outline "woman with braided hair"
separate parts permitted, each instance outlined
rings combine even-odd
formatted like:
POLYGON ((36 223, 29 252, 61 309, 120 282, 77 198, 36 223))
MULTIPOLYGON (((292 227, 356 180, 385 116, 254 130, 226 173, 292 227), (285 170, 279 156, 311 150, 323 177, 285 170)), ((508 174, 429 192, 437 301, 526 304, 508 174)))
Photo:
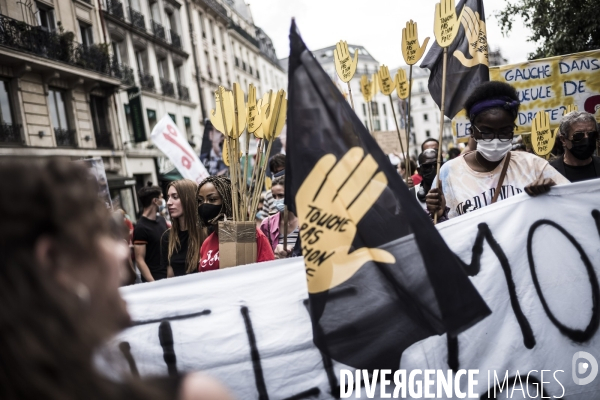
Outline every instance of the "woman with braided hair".
MULTIPOLYGON (((219 244, 217 224, 226 218, 230 220, 233 219, 233 213, 231 193, 231 183, 229 178, 218 176, 210 176, 201 182, 198 187, 197 197, 198 199, 198 213, 200 220, 202 226, 207 228, 209 235, 203 243, 200 252, 200 260, 197 271, 201 272, 219 269, 219 244)), ((257 252, 257 262, 269 261, 274 259, 274 255, 268 240, 264 234, 258 229, 256 230, 257 252)))

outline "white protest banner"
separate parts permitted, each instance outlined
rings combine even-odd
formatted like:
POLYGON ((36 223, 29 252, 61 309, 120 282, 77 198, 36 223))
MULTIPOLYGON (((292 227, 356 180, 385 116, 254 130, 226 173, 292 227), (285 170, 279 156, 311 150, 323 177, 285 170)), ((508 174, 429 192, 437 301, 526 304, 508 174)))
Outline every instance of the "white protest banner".
POLYGON ((171 118, 167 114, 157 123, 152 132, 151 139, 156 146, 169 158, 183 177, 199 183, 209 175, 206 169, 187 141, 185 135, 183 135, 171 118))
MULTIPOLYGON (((474 390, 478 398, 494 385, 494 372, 501 383, 505 381, 502 396, 513 387, 518 370, 522 381, 516 381, 516 398, 543 386, 545 396, 564 396, 570 399, 594 399, 600 397, 600 378, 593 379, 599 371, 592 359, 600 359, 600 335, 597 330, 600 319, 598 279, 600 272, 600 211, 600 183, 600 179, 552 188, 548 194, 533 198, 522 194, 440 224, 439 230, 449 246, 465 264, 473 282, 492 311, 491 315, 450 342, 445 335, 426 339, 406 349, 399 367, 406 370, 406 375, 421 369, 416 379, 421 395, 412 398, 425 398, 425 392, 437 393, 437 386, 425 387, 424 370, 437 370, 446 373, 450 366, 464 370, 476 370, 474 390)), ((310 318, 305 304, 308 297, 303 259, 295 258, 208 272, 123 288, 122 292, 135 324, 122 333, 107 347, 101 368, 112 373, 136 371, 142 376, 163 375, 202 370, 221 380, 240 399, 332 399, 340 384, 340 370, 348 368, 330 359, 314 346, 310 318)), ((374 397, 367 397, 363 381, 360 398, 380 398, 380 390, 376 389, 374 397)), ((459 392, 467 393, 467 380, 463 374, 459 392)), ((393 383, 386 391, 391 395, 393 383)), ((351 398, 359 398, 355 390, 351 398)))
MULTIPOLYGON (((516 122, 517 126, 516 134, 530 133, 533 119, 538 111, 546 111, 549 116, 551 130, 557 128, 567 106, 576 105, 579 110, 596 114, 596 118, 600 121, 600 91, 600 50, 591 51, 530 61, 521 63, 490 68, 490 80, 508 83, 518 91, 519 100, 521 104, 516 122)), ((470 128, 470 123, 463 109, 453 120, 453 131, 459 142, 468 140, 467 128, 470 128)))
MULTIPOLYGON (((594 379, 599 372, 596 360, 600 359, 599 307, 600 243, 600 179, 552 188, 548 194, 533 198, 523 194, 441 224, 439 231, 450 247, 464 263, 473 283, 492 311, 492 315, 458 336, 458 340, 448 340, 446 335, 428 338, 414 345, 402 354, 401 368, 447 370, 453 368, 479 371, 475 393, 493 398, 495 385, 498 398, 530 398, 543 387, 545 398, 600 399, 600 378, 594 379), (501 395, 495 377, 503 389, 501 395)), ((461 390, 466 391, 466 379, 462 379, 461 390)))

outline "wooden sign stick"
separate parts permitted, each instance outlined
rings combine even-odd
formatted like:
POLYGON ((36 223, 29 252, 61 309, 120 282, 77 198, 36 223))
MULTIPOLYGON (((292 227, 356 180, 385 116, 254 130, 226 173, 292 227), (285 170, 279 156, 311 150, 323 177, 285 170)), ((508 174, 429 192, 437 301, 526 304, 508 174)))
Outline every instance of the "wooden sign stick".
MULTIPOLYGON (((393 99, 390 93, 389 98, 391 107, 393 114, 394 121, 396 126, 398 138, 400 143, 401 151, 404 155, 405 153, 406 160, 408 160, 408 153, 404 152, 403 144, 402 143, 400 130, 393 103, 393 99)), ((408 168, 407 170, 406 169, 408 175, 408 168)))
MULTIPOLYGON (((441 165, 442 145, 443 136, 445 104, 446 75, 447 64, 447 60, 448 48, 444 46, 443 57, 442 84, 442 90, 441 105, 440 109, 441 113, 440 120, 439 145, 437 157, 436 176, 438 177, 437 184, 437 188, 440 189, 441 187, 441 179, 439 178, 439 174, 441 165)), ((437 211, 434 216, 434 225, 437 224, 437 211)))
POLYGON ((347 82, 348 89, 349 93, 348 93, 351 103, 352 109, 355 111, 354 103, 353 100, 351 87, 350 82, 347 82))
MULTIPOLYGON (((412 63, 409 67, 409 72, 408 89, 409 91, 407 103, 407 110, 406 117, 405 130, 407 142, 407 154, 409 154, 410 140, 410 127, 411 129, 410 122, 411 103, 412 91, 412 75, 413 67, 412 63)), ((410 164, 407 156, 406 163, 406 173, 408 178, 410 172, 409 166, 410 164)))
MULTIPOLYGON (((447 66, 448 47, 452 44, 458 33, 461 18, 456 15, 455 0, 441 0, 436 5, 434 19, 434 30, 436 41, 443 50, 442 90, 441 104, 440 109, 441 113, 440 118, 439 147, 437 161, 436 175, 438 178, 437 185, 437 189, 441 189, 441 179, 439 179, 439 173, 441 165, 442 146, 445 111, 445 101, 447 66)), ((434 224, 437 224, 437 211, 434 216, 434 224)))

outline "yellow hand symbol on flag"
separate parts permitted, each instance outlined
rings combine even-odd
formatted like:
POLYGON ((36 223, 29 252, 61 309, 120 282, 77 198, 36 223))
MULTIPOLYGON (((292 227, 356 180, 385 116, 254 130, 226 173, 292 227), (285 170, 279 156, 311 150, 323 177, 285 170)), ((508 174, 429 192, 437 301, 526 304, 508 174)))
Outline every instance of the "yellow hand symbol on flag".
POLYGON ((467 59, 465 55, 457 49, 453 54, 461 63, 464 66, 469 68, 480 64, 489 65, 488 58, 488 49, 486 27, 485 22, 481 20, 478 12, 474 12, 471 8, 465 6, 461 15, 461 23, 463 26, 469 45, 468 47, 471 58, 467 59))
POLYGON ((396 74, 394 81, 396 90, 397 90, 397 94, 399 98, 404 100, 408 98, 409 94, 409 86, 405 71, 401 68, 399 68, 396 74))
POLYGON ((377 172, 378 166, 371 155, 364 156, 364 150, 358 146, 349 150, 336 164, 336 157, 330 153, 320 159, 306 178, 297 193, 296 202, 308 284, 308 293, 319 293, 337 286, 349 279, 366 263, 370 261, 386 263, 395 263, 395 257, 385 250, 373 248, 363 248, 352 251, 352 243, 355 237, 358 223, 373 205, 387 186, 387 180, 383 172, 377 172))

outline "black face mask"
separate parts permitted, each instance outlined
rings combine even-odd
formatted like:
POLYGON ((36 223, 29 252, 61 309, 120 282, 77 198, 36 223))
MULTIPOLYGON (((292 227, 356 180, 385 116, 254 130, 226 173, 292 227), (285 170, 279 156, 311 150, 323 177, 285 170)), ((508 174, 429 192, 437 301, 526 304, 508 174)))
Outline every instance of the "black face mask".
POLYGON ((574 157, 580 160, 586 160, 592 156, 596 148, 596 142, 587 138, 576 144, 574 142, 572 148, 568 150, 573 154, 574 157))
POLYGON ((217 217, 221 211, 222 207, 222 204, 218 205, 211 204, 207 203, 202 203, 198 208, 198 214, 201 221, 205 226, 210 226, 210 221, 217 217))
POLYGON ((431 186, 434 180, 436 175, 437 169, 435 164, 433 164, 433 167, 427 168, 425 168, 421 167, 421 175, 423 179, 423 181, 427 186, 431 186))

